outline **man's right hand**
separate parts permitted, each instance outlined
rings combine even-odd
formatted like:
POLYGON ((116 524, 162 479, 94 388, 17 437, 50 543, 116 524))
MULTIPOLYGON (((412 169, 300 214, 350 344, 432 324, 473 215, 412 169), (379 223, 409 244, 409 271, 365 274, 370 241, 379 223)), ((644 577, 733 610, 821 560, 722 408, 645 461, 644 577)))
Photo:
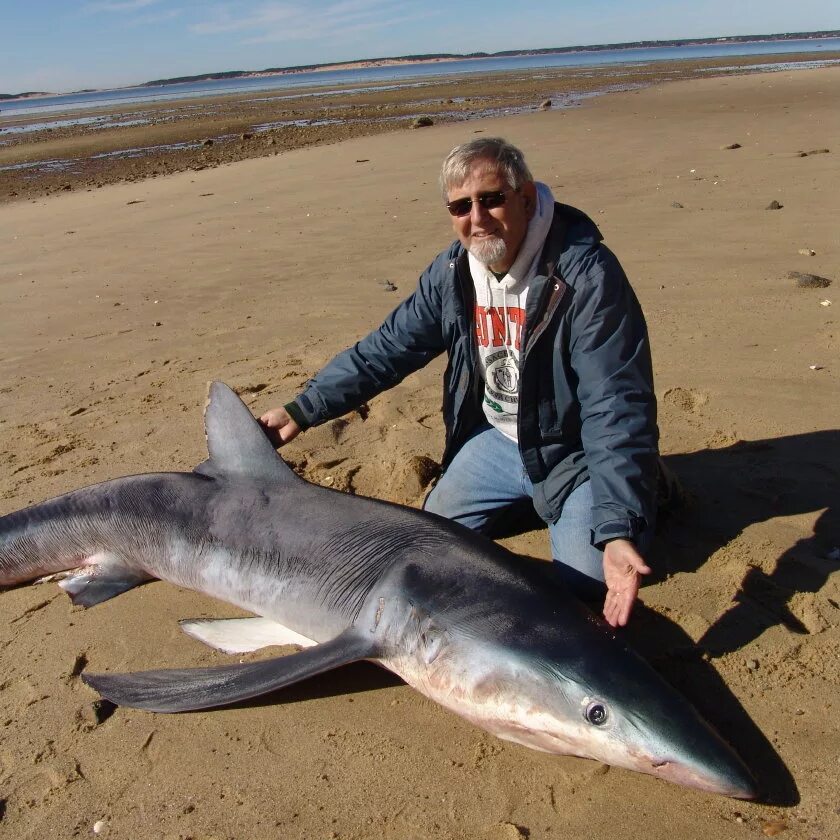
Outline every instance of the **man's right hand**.
POLYGON ((257 419, 273 445, 278 448, 294 439, 302 430, 288 413, 284 407, 280 407, 267 411, 257 419))
POLYGON ((603 614, 607 622, 613 627, 625 626, 637 597, 641 581, 641 575, 650 574, 652 570, 643 559, 633 542, 627 539, 613 539, 605 545, 603 555, 603 564, 607 593, 603 614))

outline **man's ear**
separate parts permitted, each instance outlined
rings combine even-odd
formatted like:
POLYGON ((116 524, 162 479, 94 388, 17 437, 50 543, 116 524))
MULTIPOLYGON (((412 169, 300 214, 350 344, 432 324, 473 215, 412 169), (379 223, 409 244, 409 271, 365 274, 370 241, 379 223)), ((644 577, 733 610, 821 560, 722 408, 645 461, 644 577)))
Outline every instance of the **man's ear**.
POLYGON ((536 184, 532 181, 523 184, 522 190, 525 206, 529 220, 533 217, 536 211, 537 205, 536 184))

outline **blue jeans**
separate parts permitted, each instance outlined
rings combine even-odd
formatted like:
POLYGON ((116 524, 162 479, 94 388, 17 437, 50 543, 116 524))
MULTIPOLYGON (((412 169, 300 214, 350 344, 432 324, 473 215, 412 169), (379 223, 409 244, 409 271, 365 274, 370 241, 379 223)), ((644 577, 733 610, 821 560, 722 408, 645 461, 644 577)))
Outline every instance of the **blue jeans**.
MULTIPOLYGON (((533 498, 533 487, 521 460, 517 444, 488 424, 483 424, 475 431, 458 452, 424 503, 424 509, 449 518, 479 532, 485 532, 499 513, 517 502, 533 498)), ((582 576, 592 581, 604 582, 603 553, 591 545, 592 517, 592 495, 590 482, 586 481, 572 492, 565 503, 558 521, 548 525, 553 559, 568 570, 573 583, 582 576)))

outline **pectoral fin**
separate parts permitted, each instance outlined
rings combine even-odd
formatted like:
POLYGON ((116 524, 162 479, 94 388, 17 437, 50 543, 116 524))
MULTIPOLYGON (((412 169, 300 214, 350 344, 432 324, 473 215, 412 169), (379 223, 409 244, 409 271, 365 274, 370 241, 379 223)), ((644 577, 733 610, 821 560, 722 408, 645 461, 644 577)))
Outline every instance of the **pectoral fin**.
POLYGON ((51 577, 55 579, 61 578, 58 585, 67 592, 74 605, 89 607, 100 603, 155 578, 142 570, 128 568, 114 555, 104 552, 89 557, 84 565, 74 570, 51 577))
POLYGON ((268 618, 256 617, 250 618, 221 619, 217 620, 197 619, 179 621, 182 631, 212 647, 228 653, 238 653, 251 652, 267 646, 297 645, 303 648, 312 647, 317 643, 268 618))
POLYGON ((82 674, 83 680, 107 699, 119 705, 166 713, 189 711, 226 705, 259 696, 331 669, 363 659, 376 657, 379 651, 372 640, 351 629, 332 640, 292 655, 257 662, 210 668, 158 670, 128 674, 82 674))

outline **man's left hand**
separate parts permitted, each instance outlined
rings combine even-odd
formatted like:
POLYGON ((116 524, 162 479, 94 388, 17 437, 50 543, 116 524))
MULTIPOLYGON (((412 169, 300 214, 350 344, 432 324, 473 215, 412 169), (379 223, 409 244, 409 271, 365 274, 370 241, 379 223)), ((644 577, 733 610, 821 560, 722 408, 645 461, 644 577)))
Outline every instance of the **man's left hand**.
POLYGON ((603 555, 604 572, 607 591, 603 613, 605 619, 613 627, 626 626, 640 587, 640 575, 649 574, 652 570, 646 564, 633 542, 625 539, 613 539, 605 545, 603 555))

